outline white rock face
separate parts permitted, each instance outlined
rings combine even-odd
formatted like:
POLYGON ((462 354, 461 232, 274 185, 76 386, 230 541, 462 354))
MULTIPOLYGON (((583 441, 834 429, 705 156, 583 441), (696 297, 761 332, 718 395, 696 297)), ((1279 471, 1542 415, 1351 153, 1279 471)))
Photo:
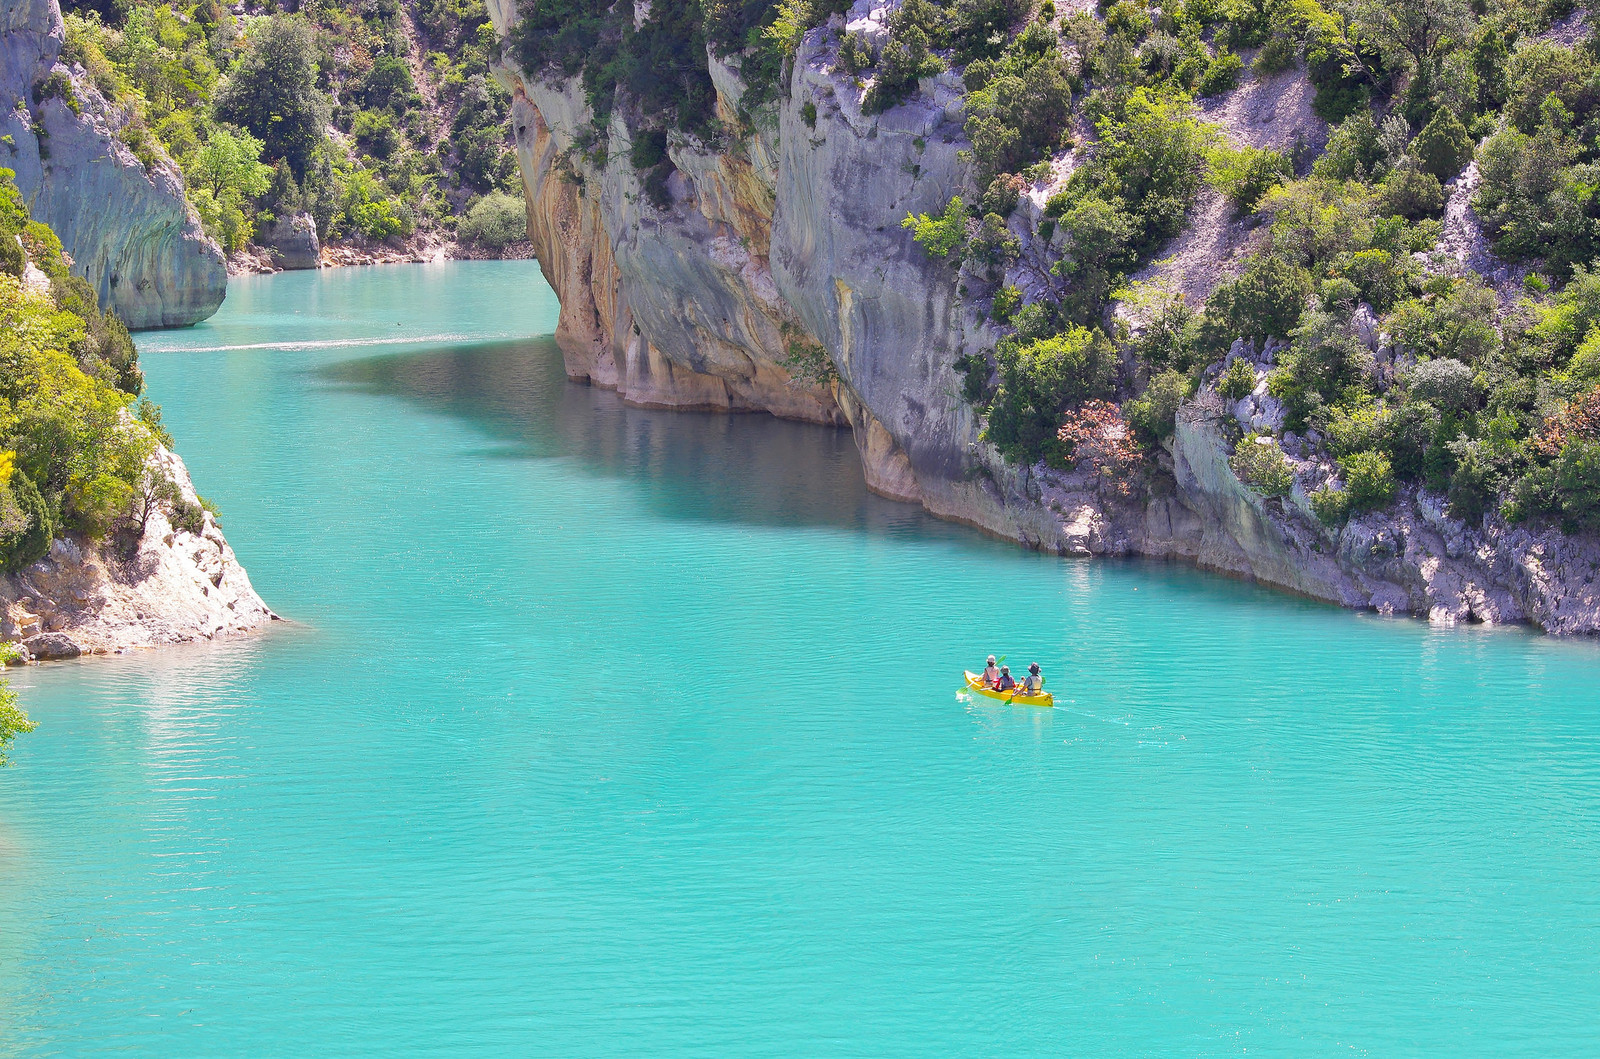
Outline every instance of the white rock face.
MULTIPOLYGON (((512 93, 514 130, 528 198, 530 239, 562 306, 558 335, 569 375, 618 389, 631 402, 672 407, 769 411, 780 416, 852 426, 870 488, 1034 547, 1068 555, 1146 555, 1182 559, 1352 607, 1432 616, 1437 621, 1534 621, 1555 632, 1600 631, 1600 550, 1498 527, 1440 532, 1419 511, 1426 498, 1408 494, 1387 518, 1355 520, 1334 535, 1311 516, 1306 495, 1333 471, 1307 461, 1293 497, 1268 501, 1240 482, 1230 468, 1225 406, 1212 391, 1180 411, 1177 436, 1143 483, 1111 482, 1090 473, 1006 464, 980 437, 981 423, 962 395, 956 359, 991 349, 1000 333, 976 318, 956 266, 929 259, 900 225, 908 213, 939 213, 953 195, 977 195, 964 151, 962 85, 950 74, 925 81, 917 98, 882 115, 862 115, 863 86, 832 68, 841 19, 808 34, 795 56, 783 100, 755 115, 755 128, 717 152, 672 144, 668 203, 652 206, 629 160, 628 132, 619 114, 606 131, 604 163, 582 148, 590 117, 578 82, 554 84, 504 66, 496 74, 512 93), (822 384, 801 383, 785 367, 795 340, 821 344, 837 377, 822 384)), ((1326 130, 1302 116, 1309 88, 1281 77, 1241 102, 1239 137, 1267 143, 1296 135, 1318 145, 1326 130)), ((1050 283, 1035 234, 1043 189, 1035 188, 1010 223, 1025 249, 1006 280, 1040 294, 1050 283)), ((1281 430, 1284 412, 1259 373, 1257 391, 1231 409, 1250 430, 1281 430)), ((733 69, 711 57, 720 117, 731 126, 744 88, 733 69)), ((887 5, 861 2, 849 12, 850 26, 871 32, 887 5)), ((1186 265, 1208 291, 1222 270, 1197 248, 1186 265)), ((507 0, 490 0, 491 16, 503 36, 516 16, 507 0)), ((1242 252, 1244 241, 1229 235, 1225 257, 1242 252)))
POLYGON ((167 164, 148 171, 115 136, 118 114, 102 100, 87 79, 58 61, 65 32, 57 0, 0 0, 0 137, 0 165, 13 170, 33 218, 51 226, 74 261, 73 269, 96 286, 102 306, 116 311, 130 328, 185 326, 207 318, 219 307, 225 295, 226 271, 221 249, 203 234, 198 220, 184 200, 180 176, 167 164), (59 98, 33 99, 34 87, 56 73, 71 78, 80 114, 59 98))
MULTIPOLYGON (((159 512, 146 523, 145 534, 131 555, 116 555, 110 546, 92 546, 63 538, 53 542, 49 556, 17 573, 0 577, 0 636, 21 641, 41 657, 68 657, 213 639, 254 630, 276 618, 257 593, 210 513, 198 534, 176 528, 159 512)), ((186 468, 178 456, 162 449, 157 457, 190 503, 198 502, 186 468)))

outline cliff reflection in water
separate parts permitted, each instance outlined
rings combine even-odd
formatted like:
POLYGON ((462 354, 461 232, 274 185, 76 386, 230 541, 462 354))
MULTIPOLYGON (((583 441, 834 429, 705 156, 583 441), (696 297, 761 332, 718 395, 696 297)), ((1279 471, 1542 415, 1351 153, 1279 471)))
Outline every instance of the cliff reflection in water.
POLYGON ((653 513, 677 519, 705 519, 788 526, 813 524, 888 534, 946 535, 963 531, 931 518, 917 507, 880 498, 866 489, 856 449, 849 431, 784 421, 762 414, 690 413, 628 406, 613 392, 567 380, 555 342, 547 338, 380 355, 318 368, 320 377, 365 393, 398 398, 470 423, 503 444, 504 455, 532 459, 576 459, 607 474, 634 479, 653 513))

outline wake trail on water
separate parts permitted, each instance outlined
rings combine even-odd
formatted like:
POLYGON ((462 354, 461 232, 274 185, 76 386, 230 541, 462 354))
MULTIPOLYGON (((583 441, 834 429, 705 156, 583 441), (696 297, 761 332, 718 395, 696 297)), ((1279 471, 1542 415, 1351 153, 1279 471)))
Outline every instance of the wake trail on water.
POLYGON ((297 341, 276 341, 208 346, 153 346, 141 352, 151 353, 208 353, 270 349, 285 351, 305 351, 323 349, 434 343, 471 343, 505 341, 525 336, 510 334, 470 334, 444 333, 421 336, 404 336, 363 339, 336 339, 297 341))

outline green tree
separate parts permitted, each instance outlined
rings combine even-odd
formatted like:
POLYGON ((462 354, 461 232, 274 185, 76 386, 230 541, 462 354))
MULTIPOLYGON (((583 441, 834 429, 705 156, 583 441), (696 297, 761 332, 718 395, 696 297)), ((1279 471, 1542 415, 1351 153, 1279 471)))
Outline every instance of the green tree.
POLYGON ((1443 40, 1464 41, 1472 20, 1469 0, 1365 0, 1357 9, 1355 21, 1358 32, 1376 42, 1390 66, 1398 67, 1408 63, 1418 69, 1430 69, 1436 51, 1443 40))
POLYGON ((1453 112, 1441 107, 1414 142, 1413 147, 1424 171, 1443 181, 1449 181, 1457 175, 1473 154, 1473 142, 1465 127, 1453 112))
POLYGON ((932 51, 931 30, 936 29, 942 14, 927 0, 908 0, 889 18, 890 37, 879 58, 878 76, 862 106, 867 113, 879 113, 896 105, 915 94, 920 78, 931 76, 941 71, 945 65, 932 51))
POLYGON ((19 706, 15 692, 11 689, 8 682, 0 681, 0 767, 7 767, 13 765, 8 752, 16 735, 29 733, 35 730, 37 726, 19 706))
POLYGON ((322 140, 327 119, 327 103, 316 87, 317 55, 314 31, 304 18, 293 15, 276 15, 258 24, 248 36, 245 51, 218 95, 215 108, 218 119, 248 130, 263 142, 267 158, 285 160, 298 179, 303 179, 314 151, 322 140))
POLYGON ((942 214, 936 217, 928 214, 908 215, 902 222, 902 228, 913 230, 913 237, 929 256, 947 258, 958 255, 966 245, 968 212, 964 202, 958 195, 950 200, 942 214))
POLYGON ((462 239, 497 252, 510 244, 527 238, 527 219, 525 202, 522 197, 494 191, 473 205, 457 231, 462 239))
POLYGON ((996 351, 1000 385, 990 409, 985 437, 1010 459, 1029 463, 1054 448, 1060 415, 1065 408, 1089 399, 1109 396, 1115 377, 1115 350, 1102 332, 1075 326, 1062 334, 1022 342, 1015 336, 1000 343, 996 351))

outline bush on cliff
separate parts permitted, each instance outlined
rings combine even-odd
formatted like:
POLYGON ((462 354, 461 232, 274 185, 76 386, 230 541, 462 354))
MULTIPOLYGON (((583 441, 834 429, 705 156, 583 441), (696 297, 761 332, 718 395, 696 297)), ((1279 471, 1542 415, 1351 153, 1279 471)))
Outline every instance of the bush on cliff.
POLYGON ((1139 87, 1097 120, 1098 150, 1047 203, 1046 216, 1060 218, 1070 237, 1066 257, 1057 271, 1081 277, 1090 293, 1076 314, 1081 321, 1093 317, 1120 276, 1146 262, 1164 242, 1178 232, 1203 176, 1213 132, 1194 118, 1190 102, 1184 94, 1151 92, 1139 87))
POLYGON ((1110 397, 1115 383, 1116 352, 1103 332, 1075 326, 1061 334, 1026 341, 1014 336, 1002 341, 995 350, 1001 383, 989 408, 984 438, 995 445, 1008 459, 1028 463, 1057 451, 1056 435, 1063 410, 1088 399, 1110 397))

